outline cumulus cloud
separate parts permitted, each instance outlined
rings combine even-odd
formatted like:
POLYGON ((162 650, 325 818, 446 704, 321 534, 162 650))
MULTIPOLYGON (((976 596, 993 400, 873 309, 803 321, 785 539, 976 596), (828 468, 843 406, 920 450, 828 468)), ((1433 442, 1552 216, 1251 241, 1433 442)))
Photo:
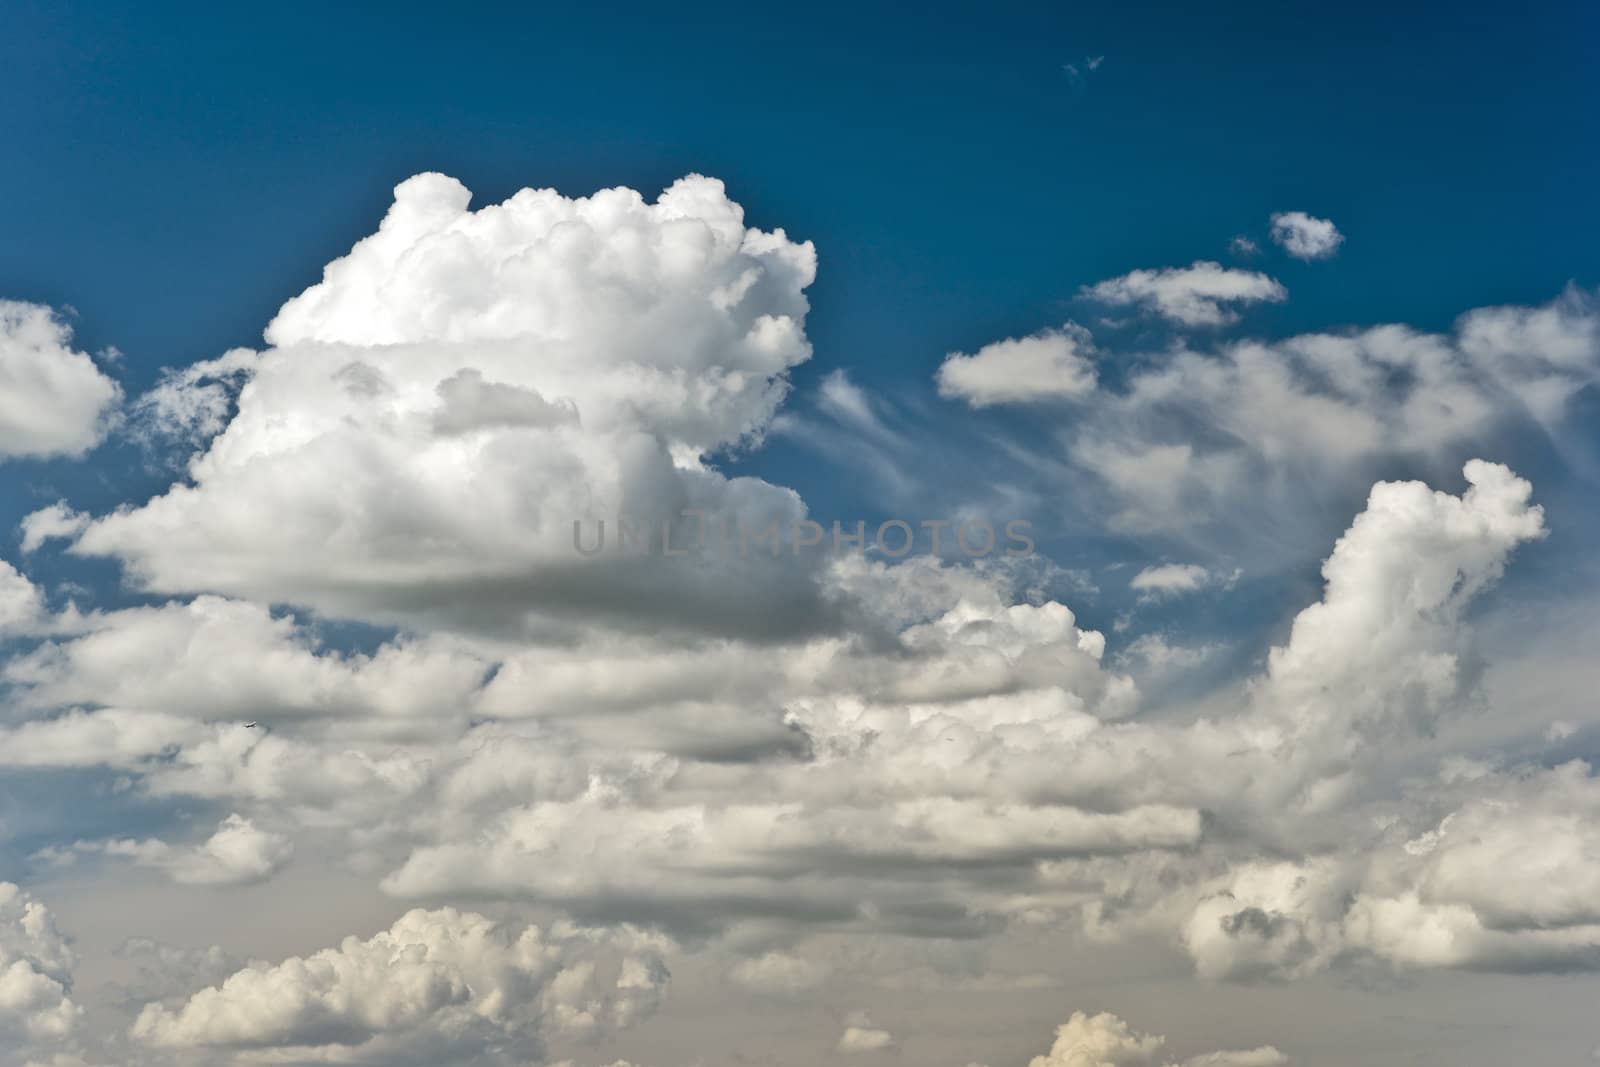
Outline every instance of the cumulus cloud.
POLYGON ((455 1063, 490 1056, 492 1062, 519 1063, 540 1055, 545 1039, 556 1034, 585 1035, 631 1023, 656 1007, 669 977, 657 957, 625 954, 601 968, 588 939, 502 925, 478 914, 445 908, 411 911, 371 938, 346 937, 338 947, 276 963, 256 962, 175 1007, 153 1002, 141 1011, 131 1033, 140 1043, 163 1049, 291 1050, 317 1060, 336 1050, 341 1062, 408 1062, 455 1063))
POLYGON ((1097 381, 1093 360, 1094 348, 1089 332, 1071 323, 1064 327, 1023 338, 993 342, 972 355, 952 353, 943 361, 936 376, 941 396, 963 399, 976 409, 997 404, 1076 399, 1093 392, 1097 381))
POLYGON ((1307 261, 1331 258, 1345 239, 1330 220, 1317 218, 1300 211, 1274 213, 1270 218, 1272 239, 1293 257, 1307 261))
POLYGON ((353 733, 401 735, 456 727, 491 663, 450 638, 397 639, 371 654, 328 652, 316 630, 255 603, 202 595, 193 600, 84 616, 71 634, 42 643, 6 662, 0 673, 20 702, 37 709, 70 708, 114 711, 124 716, 234 723, 259 719, 269 728, 311 717, 342 719, 353 733))
POLYGON ((30 630, 42 622, 47 613, 42 593, 30 580, 7 561, 0 559, 0 636, 30 630))
POLYGON ((21 549, 24 554, 32 553, 48 541, 73 538, 88 525, 89 517, 72 509, 62 500, 54 504, 26 515, 21 524, 21 549))
POLYGON ((1107 492, 1112 525, 1123 530, 1180 532, 1197 539, 1220 527, 1234 552, 1269 529, 1277 542, 1308 543, 1316 531, 1295 528, 1329 493, 1354 494, 1372 483, 1371 472, 1402 462, 1453 465, 1519 427, 1556 433, 1577 394, 1600 379, 1600 311, 1592 294, 1572 290, 1546 306, 1479 309, 1462 317, 1451 335, 1424 334, 1403 326, 1380 326, 1345 334, 1311 334, 1270 342, 1231 342, 1211 354, 1180 347, 1130 374, 1119 389, 1099 389, 1079 407, 1083 414, 1062 436, 1066 461, 1107 492))
MULTIPOLYGON (((1136 1033, 1124 1020, 1110 1013, 1089 1014, 1076 1011, 1069 1020, 1057 1029, 1055 1040, 1049 1052, 1031 1059, 1029 1067, 1151 1067, 1161 1062, 1160 1053, 1167 1040, 1161 1036, 1136 1033)), ((1167 1067, 1279 1067, 1290 1060, 1275 1048, 1265 1046, 1254 1050, 1213 1052, 1189 1058, 1177 1064, 1168 1061, 1167 1067)))
POLYGON ((59 1040, 72 1033, 82 1012, 70 995, 75 958, 44 905, 16 884, 0 881, 0 1040, 25 1048, 33 1044, 59 1040))
MULTIPOLYGON (((107 614, 78 635, 18 658, 10 671, 23 705, 56 717, 20 726, 6 749, 48 766, 106 762, 135 769, 150 793, 204 797, 345 833, 374 852, 386 892, 407 899, 474 893, 557 905, 591 921, 644 921, 699 935, 758 920, 770 931, 818 927, 946 936, 1084 910, 1084 884, 1133 879, 1124 914, 1165 913, 1176 928, 1201 899, 1255 900, 1214 906, 1187 944, 1207 974, 1222 978, 1324 965, 1316 939, 1274 917, 1293 911, 1274 897, 1216 885, 1184 865, 1230 841, 1282 848, 1348 839, 1360 811, 1340 820, 1330 807, 1360 794, 1351 757, 1432 729, 1465 695, 1463 610, 1498 577, 1510 553, 1544 528, 1528 485, 1500 466, 1473 463, 1461 497, 1414 483, 1382 483, 1327 561, 1324 597, 1302 613, 1233 717, 1184 725, 1124 720, 1138 694, 1101 662, 1106 642, 1059 603, 1018 603, 1003 576, 927 560, 895 566, 842 560, 831 579, 877 609, 883 649, 831 636, 772 649, 758 662, 738 642, 669 643, 637 636, 594 636, 580 646, 511 649, 490 673, 474 655, 414 673, 406 641, 363 658, 316 650, 292 620, 221 600, 107 614), (467 714, 390 734, 374 725, 437 701, 467 714), (244 713, 270 698, 280 725, 265 735, 208 719, 244 713), (1159 878, 1138 873, 1161 854, 1178 865, 1159 878), (209 708, 205 693, 235 693, 235 705, 209 708), (273 690, 253 673, 258 659, 278 682, 273 690)), ((772 951, 734 969, 734 981, 773 992, 815 983, 819 972, 793 953, 772 951)), ((1117 920, 1101 913, 1090 924, 1109 931, 1117 920)))
POLYGON ((190 478, 144 505, 99 517, 77 538, 76 552, 119 557, 142 588, 167 593, 213 592, 301 604, 339 616, 484 629, 537 627, 541 620, 594 616, 738 629, 814 623, 820 611, 806 575, 787 563, 753 561, 736 597, 708 566, 579 556, 572 545, 574 520, 673 521, 689 509, 758 529, 804 516, 795 494, 754 479, 727 479, 707 466, 708 456, 760 437, 787 388, 787 372, 811 354, 803 326, 816 259, 811 245, 744 225, 742 210, 713 178, 685 177, 652 203, 630 189, 610 189, 576 200, 534 189, 473 212, 466 188, 441 174, 423 174, 402 183, 378 231, 327 267, 323 281, 285 303, 266 331, 267 351, 230 356, 172 377, 145 404, 161 423, 213 438, 189 465, 190 478))
POLYGON ((894 1046, 894 1036, 887 1030, 873 1026, 866 1012, 858 1012, 853 1014, 835 1046, 839 1052, 847 1054, 881 1051, 894 1046))
POLYGON ((0 460, 23 457, 79 456, 100 442, 108 427, 108 421, 121 398, 121 388, 95 365, 87 354, 71 349, 72 330, 46 306, 0 299, 0 460))
POLYGON ((69 860, 74 853, 98 853, 113 857, 130 859, 139 865, 164 870, 178 884, 202 886, 237 886, 266 880, 283 867, 293 855, 293 842, 288 836, 262 829, 249 819, 235 813, 226 817, 208 839, 193 847, 175 847, 163 841, 126 839, 75 843, 70 850, 48 850, 46 858, 69 860))
POLYGON ((1083 288, 1081 296, 1109 305, 1136 307, 1184 326, 1223 326, 1239 321, 1237 306, 1264 302, 1277 303, 1287 299, 1287 289, 1264 273, 1227 268, 1213 261, 1197 261, 1187 268, 1142 269, 1083 288))
MULTIPOLYGON (((383 932, 277 962, 241 964, 226 952, 154 950, 134 1035, 157 1058, 423 1063, 543 1061, 549 1043, 608 1033, 654 1012, 667 986, 663 940, 626 929, 636 923, 711 949, 715 978, 772 998, 813 994, 871 951, 830 955, 818 943, 977 946, 959 967, 900 967, 865 988, 1042 989, 1061 977, 979 965, 992 935, 1159 939, 1176 946, 1205 980, 1289 979, 1334 966, 1521 968, 1592 965, 1600 955, 1592 833, 1600 803, 1589 764, 1462 771, 1442 761, 1478 701, 1469 608, 1545 525, 1528 484, 1504 467, 1456 455, 1502 419, 1555 423, 1595 375, 1595 304, 1576 291, 1543 308, 1482 309, 1437 338, 1398 327, 1159 353, 1100 382, 1090 335, 1074 326, 947 357, 938 386, 974 406, 1071 399, 1075 418, 1061 430, 1075 467, 1104 483, 1121 530, 1170 531, 1209 513, 1279 508, 1290 486, 1369 488, 1319 540, 1325 585, 1259 671, 1199 705, 1150 703, 1120 664, 1180 673, 1222 646, 1147 635, 1108 661, 1105 640, 1020 563, 759 560, 707 569, 575 558, 570 520, 697 508, 747 521, 806 514, 787 489, 716 471, 718 457, 759 440, 802 359, 811 247, 750 227, 718 182, 689 177, 652 202, 626 189, 575 199, 532 189, 476 212, 452 179, 426 174, 401 185, 383 224, 273 319, 266 347, 173 372, 135 405, 135 430, 196 450, 185 479, 150 501, 89 518, 61 501, 23 520, 24 553, 56 540, 123 562, 139 592, 176 594, 42 628, 43 594, 23 574, 0 565, 0 625, 21 636, 1 668, 0 764, 44 781, 105 780, 155 822, 202 809, 213 834, 143 826, 71 851, 127 857, 191 886, 243 886, 329 853, 392 899, 490 898, 497 914, 556 913, 593 926, 540 930, 447 909, 411 912, 383 932), (1368 476, 1379 460, 1438 455, 1448 486, 1368 476), (343 632, 329 617, 379 624, 343 632)), ((1231 321, 1245 303, 1283 298, 1271 278, 1200 264, 1106 282, 1108 296, 1192 326, 1231 321)), ((1034 1067, 1167 1063, 1164 1043, 1109 1016, 1074 1015, 1034 1067)), ((0 961, 18 977, 14 1028, 49 1038, 76 1018, 65 966, 5 942, 0 961)), ((900 447, 891 407, 837 372, 819 386, 817 407, 863 439, 900 447)), ((1129 583, 1143 597, 1177 596, 1227 579, 1210 561, 1148 567, 1129 583)), ((846 1020, 835 1051, 873 1053, 896 1040, 864 1015, 846 1020)), ((1268 1067, 1285 1059, 1269 1047, 1191 1056, 1182 1067, 1268 1067)))

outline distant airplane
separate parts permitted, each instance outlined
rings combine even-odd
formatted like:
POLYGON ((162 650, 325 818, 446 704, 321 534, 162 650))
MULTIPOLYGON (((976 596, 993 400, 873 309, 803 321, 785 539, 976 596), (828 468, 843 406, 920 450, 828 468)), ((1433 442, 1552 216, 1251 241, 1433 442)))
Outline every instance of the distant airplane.
POLYGON ((256 721, 251 721, 244 724, 244 728, 254 728, 258 725, 256 721))

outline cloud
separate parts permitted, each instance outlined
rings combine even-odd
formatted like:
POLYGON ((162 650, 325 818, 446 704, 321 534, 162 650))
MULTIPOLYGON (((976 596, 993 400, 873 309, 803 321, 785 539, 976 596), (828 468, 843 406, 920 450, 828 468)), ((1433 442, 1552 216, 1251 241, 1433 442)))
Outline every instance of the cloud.
POLYGON ((1299 211, 1272 214, 1271 219, 1271 238, 1293 257, 1307 261, 1331 258, 1345 239, 1331 221, 1314 217, 1299 211))
POLYGON ((1094 347, 1088 331, 1071 323, 1063 327, 1022 338, 993 342, 972 355, 953 353, 947 356, 936 374, 940 396, 966 400, 972 407, 981 408, 1000 404, 1079 399, 1095 391, 1096 373, 1093 361, 1094 347))
MULTIPOLYGON (((1105 644, 1062 604, 1017 602, 1004 574, 942 564, 841 562, 831 580, 875 611, 883 648, 827 636, 769 649, 763 659, 727 639, 690 644, 632 635, 593 635, 577 646, 507 648, 491 673, 475 658, 430 660, 406 638, 363 658, 315 649, 292 620, 218 599, 104 615, 81 635, 45 645, 10 668, 22 705, 55 717, 22 725, 3 751, 62 766, 106 761, 135 770, 147 793, 208 798, 359 840, 393 897, 434 899, 467 893, 558 906, 590 922, 649 922, 699 937, 755 921, 780 942, 817 927, 940 936, 978 932, 1030 916, 1086 914, 1083 885, 1135 878, 1125 914, 1167 913, 1171 925, 1222 890, 1199 873, 1245 860, 1258 849, 1354 840, 1362 809, 1340 820, 1329 806, 1359 795, 1348 760, 1431 730, 1462 702, 1466 689, 1463 610, 1499 576, 1509 554, 1544 528, 1528 485, 1500 466, 1472 463, 1461 497, 1414 483, 1382 483, 1327 560, 1325 596, 1303 612, 1230 717, 1187 724, 1125 719, 1139 695, 1101 663, 1105 644), (271 733, 215 722, 268 700, 282 710, 271 733), (453 714, 405 726, 436 699, 453 714), (1139 873, 1166 855, 1175 866, 1160 877, 1139 873), (215 693, 232 694, 233 706, 208 707, 215 693), (1075 888, 1056 896, 1056 870, 1075 888)), ((1231 940, 1191 939, 1217 977, 1327 962, 1269 900, 1220 911, 1205 922, 1239 914, 1231 940), (1231 946, 1259 927, 1271 934, 1252 954, 1231 946)), ((803 986, 817 975, 787 950, 733 973, 750 987, 803 986)), ((1090 914, 1091 925, 1110 931, 1119 920, 1090 914)))
MULTIPOLYGON (((1121 1018, 1109 1013, 1089 1014, 1077 1011, 1067 1022, 1058 1027, 1054 1043, 1048 1053, 1032 1058, 1030 1067, 1155 1067, 1166 1039, 1160 1036, 1136 1033, 1121 1018)), ((1254 1050, 1213 1052, 1190 1058, 1167 1067, 1280 1067, 1290 1060, 1273 1047, 1262 1047, 1254 1050)))
POLYGON ((12 882, 0 882, 0 1040, 25 1048, 36 1042, 59 1041, 76 1028, 82 1011, 70 996, 75 956, 56 928, 51 913, 41 902, 12 882))
POLYGON ((1213 578, 1207 568, 1193 564, 1166 564, 1143 568, 1129 581, 1130 588, 1152 597, 1172 597, 1194 592, 1202 588, 1213 578))
POLYGON ((90 852, 130 859, 142 866, 165 870, 177 884, 220 887, 245 885, 264 881, 279 871, 293 856, 293 842, 288 836, 259 828, 249 819, 235 813, 226 817, 208 839, 192 848, 175 847, 159 840, 116 840, 76 843, 69 852, 61 850, 46 854, 53 858, 69 859, 71 854, 90 852))
POLYGON ((757 992, 772 995, 791 995, 815 988, 823 983, 829 975, 829 968, 822 964, 799 956, 777 951, 769 952, 742 960, 731 970, 731 978, 740 985, 757 992))
POLYGON ((21 524, 21 551, 25 554, 31 554, 48 541, 73 538, 88 526, 89 517, 68 507, 63 500, 25 516, 21 524))
POLYGON ((492 1062, 524 1062, 539 1055, 547 1035, 588 1034, 630 1023, 654 1010, 669 977, 656 958, 628 954, 605 968, 598 967, 586 940, 549 934, 533 926, 516 928, 499 924, 479 914, 444 909, 411 911, 371 938, 346 937, 339 946, 274 964, 256 962, 173 1008, 154 1002, 140 1011, 131 1035, 142 1044, 163 1049, 293 1050, 314 1059, 337 1048, 341 1062, 385 1063, 408 1062, 455 1063, 489 1055, 492 1062))
POLYGON ((838 1051, 845 1054, 881 1051, 890 1048, 894 1045, 894 1037, 889 1031, 873 1026, 869 1017, 862 1011, 853 1014, 836 1045, 838 1051))
POLYGON ((0 559, 0 638, 9 633, 27 632, 36 628, 47 615, 42 593, 30 580, 7 561, 0 559))
POLYGON ((0 678, 12 686, 15 699, 35 708, 91 708, 233 725, 258 718, 270 729, 313 715, 344 720, 362 733, 398 735, 456 727, 491 664, 450 638, 403 638, 383 645, 375 654, 325 652, 317 631, 255 603, 202 595, 192 600, 91 615, 81 619, 71 635, 43 642, 0 667, 0 678))
POLYGON ((121 387, 101 372, 89 355, 71 348, 72 330, 45 306, 0 299, 0 461, 10 458, 42 458, 54 456, 80 456, 99 443, 121 398, 121 387))
POLYGON ((1181 345, 1131 370, 1117 387, 1103 386, 1079 400, 1075 421, 1059 435, 1068 470, 1089 476, 1083 492, 1114 529, 1136 533, 1165 532, 1220 545, 1236 556, 1244 546, 1281 553, 1287 545, 1318 544, 1330 495, 1354 500, 1380 470, 1419 463, 1443 471, 1521 431, 1558 434, 1578 393, 1600 380, 1600 314, 1593 294, 1573 289, 1544 306, 1482 308, 1462 316, 1450 334, 1425 333, 1389 324, 1341 334, 1306 334, 1275 341, 1233 341, 1208 352, 1181 345))
POLYGON ((811 245, 744 226, 742 210, 714 179, 690 175, 650 202, 630 189, 612 189, 574 200, 540 189, 473 211, 465 187, 441 174, 421 174, 401 184, 379 230, 326 268, 323 281, 285 303, 266 331, 266 352, 238 353, 174 376, 141 403, 156 422, 210 442, 189 464, 190 478, 147 503, 96 518, 75 541, 74 552, 119 558, 140 588, 159 593, 211 592, 302 605, 336 616, 412 626, 514 631, 604 619, 738 631, 820 625, 823 615, 806 568, 791 560, 750 561, 734 595, 724 562, 584 558, 573 547, 574 520, 679 520, 687 508, 756 529, 804 516, 795 494, 752 478, 728 479, 706 465, 711 454, 759 439, 787 388, 787 371, 811 355, 803 326, 816 259, 811 245))
POLYGON ((1142 269, 1086 287, 1080 292, 1083 297, 1113 306, 1133 306, 1185 326, 1223 326, 1239 321, 1236 306, 1257 303, 1279 303, 1287 299, 1287 289, 1266 274, 1224 267, 1213 261, 1198 261, 1186 268, 1142 269))
MULTIPOLYGON (((195 452, 185 477, 150 501, 85 516, 62 501, 23 520, 25 554, 57 538, 127 565, 133 605, 49 620, 42 589, 0 565, 0 626, 9 624, 0 761, 25 788, 61 798, 104 786, 120 804, 72 853, 121 856, 189 886, 162 899, 291 910, 305 878, 327 876, 332 918, 361 892, 435 905, 471 897, 505 921, 439 908, 269 964, 227 949, 129 948, 149 972, 114 993, 142 1006, 131 1033, 147 1050, 97 1059, 184 1058, 216 1062, 527 1063, 653 1013, 668 987, 662 930, 687 944, 699 989, 801 999, 835 987, 1040 996, 1073 980, 1070 964, 1040 975, 1039 953, 1130 939, 1174 946, 1205 981, 1288 980, 1336 967, 1530 969, 1596 966, 1600 795, 1589 763, 1463 762, 1483 706, 1472 608, 1546 524, 1528 483, 1497 463, 1462 462, 1495 427, 1519 418, 1555 427, 1595 374, 1595 302, 1576 290, 1544 308, 1481 308, 1438 337, 1398 327, 1158 352, 1136 362, 1107 361, 1076 325, 948 356, 938 386, 973 406, 1071 400, 1059 440, 1120 531, 1181 532, 1219 515, 1244 523, 1306 493, 1328 498, 1335 523, 1311 537, 1325 580, 1258 671, 1196 699, 1168 682, 1240 640, 1231 632, 1147 634, 1108 660, 1105 640, 1025 562, 751 561, 745 570, 573 559, 569 519, 702 505, 716 515, 804 516, 798 495, 715 467, 769 431, 791 369, 804 359, 810 246, 749 227, 718 182, 689 177, 652 203, 626 189, 575 199, 535 190, 473 212, 458 182, 428 174, 403 184, 383 224, 278 313, 266 347, 173 372, 134 405, 134 431, 195 452), (1430 480, 1393 480, 1396 457, 1427 457, 1430 480), (1141 693, 1125 662, 1173 692, 1141 693)), ((31 949, 10 946, 0 903, 0 971, 20 976, 0 1023, 44 1041, 78 1024, 70 971, 22 921, 31 949)), ((1034 1067, 1169 1063, 1166 1044, 1111 1017, 1075 1014, 1034 1067)), ((914 450, 905 412, 837 370, 819 384, 815 410, 854 440, 914 450)), ((1221 285, 1150 271, 1131 301, 1183 324, 1237 318, 1246 271, 1221 285)), ((1129 586, 1143 596, 1179 596, 1227 578, 1201 553, 1162 544, 1129 586)), ((872 1053, 903 1039, 860 1014, 843 1022, 837 1051, 872 1053)), ((1285 1058, 1268 1047, 1179 1059, 1183 1067, 1269 1067, 1285 1058)), ((114 887, 84 889, 89 863, 52 872, 103 907, 114 887)))

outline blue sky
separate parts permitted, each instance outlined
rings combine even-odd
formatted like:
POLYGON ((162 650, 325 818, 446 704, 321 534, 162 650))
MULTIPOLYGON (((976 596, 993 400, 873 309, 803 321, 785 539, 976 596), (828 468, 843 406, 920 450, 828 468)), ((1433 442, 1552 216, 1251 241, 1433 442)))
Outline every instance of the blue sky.
MULTIPOLYGON (((371 227, 398 179, 427 168, 460 177, 481 207, 532 183, 575 195, 618 184, 649 191, 696 170, 723 178, 753 223, 815 242, 821 262, 807 327, 816 355, 792 376, 801 394, 835 368, 891 399, 935 406, 929 379, 944 355, 1083 317, 1078 287, 1140 267, 1224 260, 1235 233, 1265 242, 1266 214, 1291 207, 1334 219, 1350 239, 1336 261, 1306 265, 1271 255, 1266 267, 1290 288, 1292 300, 1254 309, 1239 332, 1264 336, 1394 321, 1437 330, 1476 305, 1546 301, 1568 284, 1600 281, 1595 241, 1600 149, 1588 134, 1600 90, 1589 71, 1600 17, 1587 4, 1548 4, 1516 19, 1489 5, 1451 10, 1240 5, 1221 15, 1184 5, 938 6, 916 20, 870 4, 765 13, 730 5, 670 13, 413 6, 239 7, 15 4, 0 66, 8 160, 0 192, 16 209, 0 252, 0 289, 13 298, 75 308, 79 343, 123 352, 116 375, 135 392, 164 368, 255 345, 271 312, 371 227)), ((854 493, 808 451, 780 439, 734 466, 798 488, 818 515, 879 515, 872 491, 854 493)), ((67 489, 108 500, 158 491, 166 482, 108 454, 97 487, 82 470, 30 470, 31 492, 5 491, 12 520, 67 489)), ((1060 528, 1059 537, 1094 555, 1084 531, 1060 528)))
POLYGON ((1600 11, 1591 5, 971 5, 651 6, 15 3, 0 23, 0 528, 0 976, 0 1067, 241 1067, 257 1056, 425 1067, 803 1067, 826 1062, 1119 1067, 1489 1067, 1580 1062, 1600 1046, 1600 777, 1593 634, 1600 625, 1600 205, 1600 11), (1041 552, 1027 561, 819 556, 575 559, 567 521, 685 508, 741 520, 1030 519, 1041 552))
POLYGON ((945 353, 1056 322, 1076 287, 1141 266, 1223 257, 1233 233, 1261 231, 1266 214, 1290 204, 1335 220, 1353 239, 1340 260, 1301 281, 1293 263, 1282 267, 1296 299, 1262 316, 1263 330, 1396 321, 1439 329, 1467 307, 1545 299, 1569 280, 1596 282, 1594 187, 1600 156, 1590 131, 1598 91, 1589 70, 1599 15, 1584 4, 1540 5, 1513 19, 1500 7, 1236 5, 1223 15, 1182 5, 933 6, 915 20, 867 4, 770 13, 707 4, 691 11, 540 11, 489 6, 247 7, 39 4, 12 5, 4 47, 4 196, 18 206, 0 252, 0 283, 16 297, 79 308, 83 341, 123 349, 130 381, 148 383, 155 368, 258 342, 261 323, 367 229, 399 179, 424 168, 457 175, 486 204, 534 182, 574 195, 615 184, 653 191, 692 169, 723 177, 758 226, 778 225, 817 244, 825 267, 813 291, 815 359, 805 376, 847 365, 873 385, 923 382, 945 353), (1079 92, 1061 67, 1105 56, 1079 92))

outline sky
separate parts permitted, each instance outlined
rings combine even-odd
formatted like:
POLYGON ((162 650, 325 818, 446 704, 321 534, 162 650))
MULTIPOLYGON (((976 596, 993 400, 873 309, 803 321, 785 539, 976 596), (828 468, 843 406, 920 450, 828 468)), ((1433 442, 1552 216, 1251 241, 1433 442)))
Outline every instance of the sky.
POLYGON ((0 200, 0 879, 0 1067, 284 1064, 1091 1067, 1575 1064, 1600 1055, 1600 777, 1592 636, 1599 618, 1600 210, 1598 15, 1592 6, 1025 5, 594 8, 19 3, 0 34, 0 200))

